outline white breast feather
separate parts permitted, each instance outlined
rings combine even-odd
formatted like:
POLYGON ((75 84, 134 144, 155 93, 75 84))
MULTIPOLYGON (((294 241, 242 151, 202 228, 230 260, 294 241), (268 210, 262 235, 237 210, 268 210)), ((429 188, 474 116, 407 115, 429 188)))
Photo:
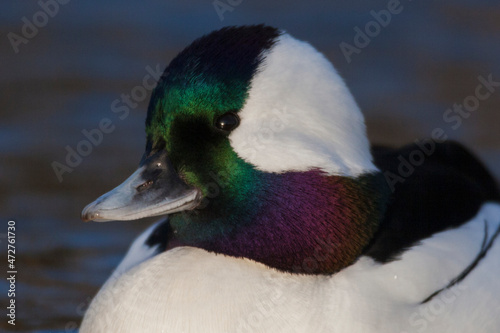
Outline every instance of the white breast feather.
POLYGON ((435 291, 443 287, 473 261, 482 246, 486 220, 490 237, 500 224, 500 204, 485 204, 475 218, 459 228, 439 233, 404 253, 400 260, 382 265, 367 257, 360 258, 355 264, 332 276, 310 276, 281 273, 253 261, 212 254, 200 249, 186 247, 173 249, 149 259, 119 276, 115 276, 107 282, 93 301, 82 324, 80 333, 119 332, 217 333, 226 332, 303 332, 396 333, 427 332, 444 333, 467 332, 495 333, 500 325, 500 241, 496 242, 482 261, 461 283, 437 295, 429 303, 421 304, 423 300, 435 291))

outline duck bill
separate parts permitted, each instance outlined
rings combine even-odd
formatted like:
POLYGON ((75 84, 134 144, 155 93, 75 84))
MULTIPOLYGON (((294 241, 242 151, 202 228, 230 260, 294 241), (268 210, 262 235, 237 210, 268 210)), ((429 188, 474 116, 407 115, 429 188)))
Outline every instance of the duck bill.
POLYGON ((119 186, 95 200, 83 209, 81 217, 84 222, 93 220, 99 222, 117 220, 132 220, 146 217, 170 214, 181 211, 193 209, 200 203, 201 193, 198 189, 188 186, 178 175, 175 171, 165 152, 161 151, 144 158, 139 168, 119 186))

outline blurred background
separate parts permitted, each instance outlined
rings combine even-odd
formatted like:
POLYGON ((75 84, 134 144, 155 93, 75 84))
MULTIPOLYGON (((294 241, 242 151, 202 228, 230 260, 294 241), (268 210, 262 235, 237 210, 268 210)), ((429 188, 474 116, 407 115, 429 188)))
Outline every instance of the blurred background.
POLYGON ((1 332, 72 332, 77 328, 88 303, 117 264, 136 235, 150 224, 152 220, 109 223, 82 223, 78 217, 84 206, 125 179, 137 166, 145 145, 144 124, 149 93, 142 80, 158 67, 162 70, 177 53, 197 37, 227 25, 265 23, 285 29, 297 38, 308 41, 332 60, 348 84, 366 116, 369 137, 372 142, 397 146, 430 135, 435 128, 442 128, 449 137, 459 140, 475 151, 500 179, 500 87, 479 104, 478 110, 453 122, 444 118, 448 108, 473 101, 480 76, 500 82, 500 8, 496 0, 411 1, 401 0, 389 18, 380 14, 392 1, 252 1, 246 0, 162 1, 103 0, 99 1, 63 0, 19 1, 7 0, 0 2, 0 115, 0 228, 1 268, 6 272, 7 220, 16 220, 17 316, 15 329, 6 323, 7 285, 5 278, 0 279, 1 332), (98 128, 103 118, 109 119, 113 130, 95 139, 96 143, 85 147, 85 132, 98 128), (57 177, 53 165, 66 165, 67 151, 79 147, 88 153, 57 177), (128 115, 113 112, 113 106, 123 106, 122 94, 132 96, 128 115), (357 36, 360 30, 367 36, 357 36))

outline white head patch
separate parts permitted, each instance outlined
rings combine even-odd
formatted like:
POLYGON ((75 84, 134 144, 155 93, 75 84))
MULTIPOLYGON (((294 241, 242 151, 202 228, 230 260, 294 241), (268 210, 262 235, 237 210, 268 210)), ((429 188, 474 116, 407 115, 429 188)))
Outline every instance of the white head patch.
POLYGON ((239 156, 260 170, 268 172, 303 171, 318 167, 327 173, 348 176, 354 176, 377 170, 372 161, 363 116, 347 87, 332 65, 326 58, 307 43, 295 39, 284 33, 272 48, 264 55, 264 59, 252 80, 249 95, 243 108, 238 114, 241 118, 241 125, 230 134, 231 145, 239 156))

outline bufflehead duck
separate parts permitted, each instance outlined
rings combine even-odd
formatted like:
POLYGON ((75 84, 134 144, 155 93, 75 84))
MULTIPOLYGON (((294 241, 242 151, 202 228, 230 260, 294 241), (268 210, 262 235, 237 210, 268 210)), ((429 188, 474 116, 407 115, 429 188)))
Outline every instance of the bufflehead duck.
POLYGON ((370 146, 365 133, 364 119, 354 99, 330 62, 310 45, 270 26, 226 27, 196 40, 176 57, 166 69, 152 95, 146 121, 147 146, 138 170, 120 185, 83 209, 82 219, 100 221, 137 219, 149 216, 169 215, 141 234, 116 270, 93 300, 83 320, 80 332, 441 332, 497 332, 500 325, 500 242, 495 242, 500 229, 500 197, 493 178, 477 159, 457 143, 424 143, 431 152, 406 180, 394 184, 387 175, 397 175, 401 160, 409 157, 419 147, 419 143, 397 149, 370 146))

